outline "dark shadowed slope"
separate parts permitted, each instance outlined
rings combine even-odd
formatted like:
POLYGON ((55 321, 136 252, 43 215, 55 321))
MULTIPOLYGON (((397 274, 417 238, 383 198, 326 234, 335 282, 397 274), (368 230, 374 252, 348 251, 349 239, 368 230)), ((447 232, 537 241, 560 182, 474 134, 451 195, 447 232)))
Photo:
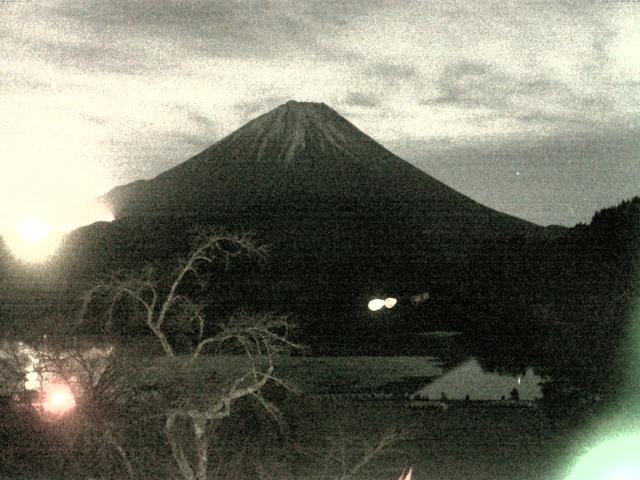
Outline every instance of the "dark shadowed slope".
POLYGON ((292 217, 329 214, 347 211, 405 218, 423 219, 425 229, 444 229, 469 223, 487 230, 506 231, 536 229, 531 224, 486 208, 450 188, 391 153, 326 105, 319 103, 302 103, 290 101, 255 119, 194 157, 148 181, 138 181, 112 190, 105 196, 117 218, 128 216, 187 215, 225 217, 229 215, 282 214, 292 217))

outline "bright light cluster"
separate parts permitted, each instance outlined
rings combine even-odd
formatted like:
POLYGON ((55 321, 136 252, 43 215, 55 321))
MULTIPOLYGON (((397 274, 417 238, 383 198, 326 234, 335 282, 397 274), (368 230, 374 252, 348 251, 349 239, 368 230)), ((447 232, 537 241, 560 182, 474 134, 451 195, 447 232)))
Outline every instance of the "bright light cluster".
POLYGON ((378 311, 384 308, 390 309, 394 307, 397 303, 397 299, 393 297, 389 297, 385 299, 372 299, 368 304, 369 310, 374 311, 378 311))

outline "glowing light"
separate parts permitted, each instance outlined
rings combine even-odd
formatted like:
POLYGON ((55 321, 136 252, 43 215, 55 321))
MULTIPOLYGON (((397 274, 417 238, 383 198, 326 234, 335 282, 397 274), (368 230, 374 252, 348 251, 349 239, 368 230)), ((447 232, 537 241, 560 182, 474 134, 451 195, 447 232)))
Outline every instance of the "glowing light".
POLYGON ((368 306, 369 310, 373 311, 377 311, 381 309, 385 306, 385 301, 381 299, 372 299, 368 304, 368 306))
POLYGON ((1 233, 7 245, 16 257, 27 262, 41 262, 52 256, 61 244, 65 234, 74 229, 98 221, 112 221, 114 217, 107 207, 93 199, 73 206, 61 206, 58 211, 50 211, 42 215, 45 220, 31 216, 20 218, 18 213, 13 213, 13 221, 3 224, 1 233))
POLYGON ((397 299, 393 297, 389 297, 385 299, 372 299, 368 304, 369 310, 374 311, 378 311, 383 308, 392 309, 397 303, 397 299))
POLYGON ((18 229, 20 235, 25 241, 31 244, 35 244, 39 243, 48 236, 51 230, 50 226, 34 218, 28 218, 21 223, 18 229))
POLYGON ((10 228, 3 233, 4 240, 16 257, 28 262, 40 262, 45 260, 53 254, 59 245, 62 239, 62 233, 55 231, 46 223, 40 220, 33 218, 27 218, 19 223, 16 227, 10 228))
POLYGON ((73 394, 68 386, 64 384, 52 384, 47 386, 44 395, 44 400, 42 404, 44 411, 53 415, 62 415, 75 407, 76 402, 73 394))
POLYGON ((392 297, 391 297, 384 299, 384 306, 389 309, 393 308, 397 303, 397 299, 392 297))
POLYGON ((640 434, 633 434, 615 438, 601 443, 582 456, 566 480, 633 480, 640 479, 640 456, 638 456, 638 447, 640 443, 640 434))

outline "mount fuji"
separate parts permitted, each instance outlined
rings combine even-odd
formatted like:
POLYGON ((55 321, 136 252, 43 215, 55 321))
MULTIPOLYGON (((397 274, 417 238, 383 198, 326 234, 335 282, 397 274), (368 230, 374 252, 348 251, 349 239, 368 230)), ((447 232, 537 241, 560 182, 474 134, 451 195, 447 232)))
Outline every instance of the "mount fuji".
POLYGON ((409 223, 423 223, 422 229, 427 231, 480 229, 488 233, 536 230, 532 224, 487 208, 457 192, 390 152, 325 104, 289 101, 253 120, 197 155, 152 179, 134 182, 114 189, 102 199, 109 204, 117 219, 127 216, 204 216, 226 217, 230 215, 287 215, 291 217, 325 215, 354 211, 366 216, 413 219, 409 223))
MULTIPOLYGON (((195 156, 149 180, 142 180, 115 188, 102 197, 117 218, 112 223, 99 222, 72 232, 62 254, 69 281, 79 293, 93 277, 109 271, 138 269, 146 264, 162 264, 186 253, 194 227, 213 224, 233 231, 254 232, 256 241, 270 246, 269 262, 260 268, 243 265, 217 282, 207 302, 218 315, 240 307, 293 313, 309 336, 326 339, 315 343, 327 345, 337 338, 356 338, 361 345, 363 332, 369 332, 368 343, 397 338, 396 333, 373 328, 366 305, 373 296, 388 295, 399 297, 398 319, 415 319, 407 329, 422 329, 423 318, 405 302, 412 294, 430 292, 433 298, 428 316, 432 328, 436 318, 461 318, 466 287, 477 275, 478 258, 488 271, 500 271, 515 259, 504 253, 521 241, 535 242, 548 236, 547 229, 485 207, 451 188, 392 153, 325 104, 289 102, 263 114, 195 156)), ((374 350, 390 351, 390 345, 377 345, 374 350)))

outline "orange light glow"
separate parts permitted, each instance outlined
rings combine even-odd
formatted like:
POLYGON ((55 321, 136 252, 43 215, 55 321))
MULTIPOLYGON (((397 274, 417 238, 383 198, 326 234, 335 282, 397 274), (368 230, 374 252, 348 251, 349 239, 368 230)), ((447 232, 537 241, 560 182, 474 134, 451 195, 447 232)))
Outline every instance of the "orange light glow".
POLYGON ((76 402, 73 394, 69 386, 62 384, 52 384, 46 387, 44 394, 44 400, 42 405, 45 412, 55 415, 62 415, 75 407, 76 402))

